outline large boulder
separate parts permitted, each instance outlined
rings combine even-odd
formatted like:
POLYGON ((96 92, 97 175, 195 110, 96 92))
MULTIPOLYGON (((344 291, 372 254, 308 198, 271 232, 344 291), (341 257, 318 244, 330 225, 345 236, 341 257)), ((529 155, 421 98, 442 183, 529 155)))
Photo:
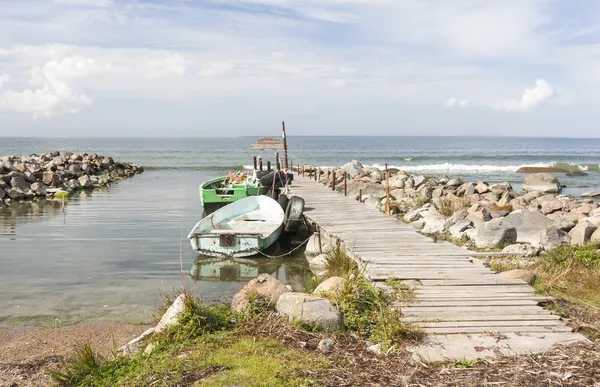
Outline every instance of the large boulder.
POLYGON ((270 275, 265 273, 258 276, 247 283, 233 298, 231 306, 231 310, 235 312, 241 312, 250 306, 249 300, 249 296, 252 292, 259 297, 267 299, 273 305, 275 305, 282 294, 289 292, 285 285, 270 275))
POLYGON ((444 230, 448 230, 453 226, 459 222, 465 219, 466 219, 469 214, 467 210, 466 209, 462 209, 457 211, 452 215, 448 218, 444 225, 444 230))
POLYGON ((337 294, 343 291, 346 283, 345 279, 341 277, 330 277, 318 285, 313 292, 314 295, 318 295, 325 296, 328 294, 337 294))
POLYGON ((454 239, 462 239, 466 234, 466 230, 471 229, 472 223, 471 221, 467 219, 462 219, 464 220, 459 221, 448 229, 448 231, 454 239))
POLYGON ((429 211, 425 211, 420 214, 423 216, 424 226, 422 232, 430 234, 440 233, 444 231, 444 226, 447 219, 437 211, 434 209, 429 209, 429 211))
POLYGON ((499 219, 494 219, 488 222, 477 225, 476 229, 477 231, 475 235, 475 243, 478 248, 503 248, 508 245, 516 243, 517 237, 517 232, 515 228, 510 226, 505 223, 504 218, 497 218, 499 219))
POLYGON ((556 177, 555 177, 549 173, 538 173, 527 176, 524 180, 523 189, 527 191, 538 191, 546 193, 560 193, 562 190, 562 186, 556 177))
POLYGON ((337 331, 341 329, 343 325, 343 318, 341 314, 327 299, 302 293, 290 293, 281 294, 276 304, 277 311, 283 315, 288 316, 290 321, 298 322, 310 325, 324 331, 337 331))
POLYGON ((569 235, 571 239, 570 242, 571 245, 582 245, 589 241, 594 232, 597 230, 597 226, 587 221, 580 221, 570 232, 569 230, 569 235))
POLYGON ((600 242, 600 228, 599 228, 591 235, 590 240, 592 242, 600 242))
POLYGON ((321 254, 310 260, 309 265, 310 270, 318 277, 322 277, 326 274, 327 258, 326 254, 321 254))
POLYGON ((146 347, 149 340, 155 332, 155 328, 150 328, 145 331, 139 336, 130 341, 126 344, 117 349, 117 352, 125 356, 129 356, 132 357, 140 353, 146 347))
POLYGON ((517 238, 516 242, 521 243, 529 243, 535 246, 539 245, 541 231, 552 225, 552 221, 542 214, 536 211, 525 211, 523 212, 514 212, 508 215, 504 219, 504 224, 508 227, 514 227, 517 232, 517 238))
POLYGON ((396 175, 389 179, 389 184, 391 189, 404 189, 405 187, 405 181, 409 179, 409 175, 396 175))
POLYGON ((14 175, 11 179, 10 181, 10 185, 14 188, 18 188, 20 190, 24 192, 28 192, 31 188, 30 185, 22 176, 18 175, 14 175))
POLYGON ((349 177, 354 177, 360 175, 364 173, 364 168, 362 164, 358 161, 356 160, 352 160, 352 162, 345 164, 342 168, 351 176, 349 177))
POLYGON ((34 182, 36 183, 31 184, 31 189, 35 195, 40 196, 46 196, 47 194, 46 188, 43 183, 38 182, 34 182))
POLYGON ((7 196, 11 199, 16 200, 20 200, 25 198, 26 195, 27 194, 17 187, 10 187, 5 191, 7 196))
MULTIPOLYGON (((311 235, 307 243, 306 244, 305 254, 306 256, 311 258, 316 256, 320 254, 325 249, 319 246, 319 235, 315 233, 315 234, 311 235)), ((321 243, 323 242, 322 240, 321 243)))
POLYGON ((0 200, 2 200, 6 195, 6 194, 4 190, 5 189, 0 188, 0 200))
POLYGON ((570 244, 570 237, 568 233, 555 225, 551 225, 540 232, 540 237, 537 246, 547 251, 560 246, 564 244, 570 244))
POLYGON ((547 215, 562 210, 564 205, 562 200, 557 199, 551 199, 553 200, 548 200, 541 202, 541 210, 542 214, 547 215))

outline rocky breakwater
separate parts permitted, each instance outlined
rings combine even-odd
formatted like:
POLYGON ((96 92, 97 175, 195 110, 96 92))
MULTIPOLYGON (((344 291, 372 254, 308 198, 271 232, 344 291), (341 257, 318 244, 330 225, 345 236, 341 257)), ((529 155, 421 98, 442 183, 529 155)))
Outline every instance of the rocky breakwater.
MULTIPOLYGON (((578 245, 591 241, 600 241, 600 205, 594 198, 600 197, 598 193, 588 193, 579 198, 561 194, 562 186, 556 177, 548 173, 531 174, 524 178, 523 190, 514 190, 510 183, 464 182, 460 178, 436 177, 409 174, 399 170, 389 170, 389 213, 408 223, 421 232, 450 238, 462 243, 484 249, 502 249, 506 252, 521 255, 534 255, 562 244, 578 245)), ((319 181, 332 188, 334 176, 336 181, 335 189, 343 193, 346 177, 348 194, 383 212, 387 211, 385 172, 375 167, 365 167, 356 160, 339 168, 321 170, 313 167, 306 167, 304 173, 313 177, 320 172, 319 181)))
POLYGON ((61 152, 52 152, 39 155, 23 156, 0 156, 0 205, 9 203, 16 200, 25 200, 37 198, 48 198, 66 196, 78 190, 86 190, 106 186, 112 182, 131 177, 144 171, 142 167, 131 163, 116 162, 110 157, 100 156, 96 154, 61 152))

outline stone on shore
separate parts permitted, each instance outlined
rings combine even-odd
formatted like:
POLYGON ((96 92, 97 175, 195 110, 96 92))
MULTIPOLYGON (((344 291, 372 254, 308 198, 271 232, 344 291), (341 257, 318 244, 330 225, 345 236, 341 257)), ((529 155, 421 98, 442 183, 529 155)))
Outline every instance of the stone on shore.
POLYGON ((451 226, 448 230, 452 237, 456 239, 462 239, 466 234, 466 230, 471 229, 472 223, 472 221, 468 219, 464 219, 455 224, 455 225, 451 226))
POLYGON ((591 235, 590 240, 592 242, 600 242, 600 228, 599 228, 591 235))
POLYGON ((316 233, 312 235, 311 235, 309 239, 306 244, 305 255, 308 257, 315 257, 320 254, 324 250, 321 245, 320 247, 319 244, 319 237, 316 233))
POLYGON ((508 245, 516 243, 517 237, 517 232, 515 228, 506 224, 503 218, 498 218, 479 225, 476 228, 477 231, 475 235, 475 243, 478 248, 503 248, 508 245))
POLYGON ((309 267, 312 272, 318 277, 323 277, 326 273, 327 262, 327 258, 326 254, 321 254, 313 258, 309 263, 309 267))
POLYGON ((122 346, 117 350, 121 355, 132 357, 137 355, 137 354, 141 353, 143 348, 146 347, 148 341, 155 331, 155 328, 149 328, 148 330, 144 331, 141 335, 122 346))
POLYGON ((569 230, 569 235, 571 239, 570 242, 571 245, 582 245, 588 242, 593 234, 597 230, 597 226, 587 221, 580 221, 570 232, 569 230))
POLYGON ((318 344, 317 348, 323 353, 325 354, 329 354, 333 351, 335 342, 333 339, 327 338, 326 339, 322 339, 318 344))
POLYGON ((536 279, 535 273, 529 270, 515 269, 517 270, 511 270, 499 273, 499 275, 505 278, 510 279, 520 279, 524 281, 529 285, 533 285, 536 279))
POLYGON ((161 319, 155 328, 155 333, 160 333, 168 327, 173 325, 177 323, 179 316, 185 309, 186 295, 184 294, 180 294, 173 303, 163 315, 161 319))
POLYGON ((303 293, 295 293, 289 292, 281 295, 276 304, 277 311, 283 315, 288 316, 289 321, 307 324, 320 330, 332 332, 341 330, 343 323, 343 318, 341 314, 327 299, 310 295, 303 293))
POLYGON ((562 186, 556 177, 555 177, 549 173, 537 173, 532 175, 527 176, 524 180, 523 189, 527 191, 538 191, 548 193, 560 193, 562 190, 562 186))
POLYGON ((582 196, 580 197, 585 198, 600 198, 600 192, 586 192, 580 195, 582 196))
POLYGON ((326 296, 328 294, 338 294, 342 292, 344 288, 347 281, 341 277, 330 277, 318 285, 313 292, 314 295, 326 296))
POLYGON ((508 215, 504 219, 504 224, 508 227, 515 227, 517 234, 517 238, 516 242, 521 243, 529 243, 535 246, 539 245, 540 239, 540 232, 548 227, 552 225, 552 221, 542 214, 536 211, 525 211, 523 212, 514 212, 508 215))
POLYGON ((544 250, 548 251, 564 244, 570 244, 570 237, 568 233, 555 225, 551 225, 540 232, 540 239, 537 245, 544 250))
POLYGON ((518 256, 528 257, 537 255, 540 249, 531 245, 531 244, 526 243, 524 244, 515 244, 509 245, 503 248, 502 252, 518 256))
POLYGON ((264 273, 251 280, 232 298, 231 309, 234 312, 242 312, 250 306, 249 297, 252 293, 259 297, 266 299, 271 305, 275 305, 282 294, 289 292, 285 285, 270 275, 265 273, 264 273))
POLYGON ((360 175, 364 173, 364 168, 362 164, 358 161, 356 160, 352 160, 352 162, 345 164, 342 168, 351 176, 349 177, 354 177, 360 175))

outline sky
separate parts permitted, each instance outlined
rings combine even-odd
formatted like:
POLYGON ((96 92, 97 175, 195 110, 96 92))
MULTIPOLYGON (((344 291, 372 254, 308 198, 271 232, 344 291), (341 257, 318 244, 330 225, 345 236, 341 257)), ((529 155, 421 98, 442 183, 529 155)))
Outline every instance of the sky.
POLYGON ((65 136, 84 137, 121 136, 231 136, 278 134, 283 119, 290 135, 452 135, 600 137, 600 1, 589 0, 158 0, 0 0, 0 136, 65 136))

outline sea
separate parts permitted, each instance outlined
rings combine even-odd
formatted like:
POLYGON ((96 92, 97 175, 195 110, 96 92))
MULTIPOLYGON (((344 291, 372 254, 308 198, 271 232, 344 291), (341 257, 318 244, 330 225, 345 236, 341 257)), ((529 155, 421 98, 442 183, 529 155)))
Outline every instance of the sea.
MULTIPOLYGON (((67 201, 36 202, 0 207, 0 329, 49 328, 100 320, 138 323, 150 321, 156 313, 164 295, 171 296, 183 287, 207 302, 229 301, 246 281, 259 273, 269 273, 296 288, 301 287, 308 275, 306 260, 300 252, 277 258, 260 256, 234 262, 214 262, 193 252, 186 236, 202 214, 199 198, 199 185, 206 180, 248 167, 256 153, 249 148, 260 136, 234 138, 36 138, 0 137, 0 155, 31 155, 50 151, 93 152, 144 166, 146 172, 102 190, 79 194, 67 201)), ((461 177, 464 181, 509 182, 518 190, 525 176, 516 170, 525 166, 550 166, 585 172, 585 176, 570 177, 557 174, 566 194, 576 196, 586 191, 600 191, 600 139, 469 137, 315 137, 288 136, 289 160, 293 165, 338 166, 356 159, 366 166, 398 168, 407 172, 436 176, 461 177)), ((264 160, 273 159, 272 151, 262 154, 264 160)))

